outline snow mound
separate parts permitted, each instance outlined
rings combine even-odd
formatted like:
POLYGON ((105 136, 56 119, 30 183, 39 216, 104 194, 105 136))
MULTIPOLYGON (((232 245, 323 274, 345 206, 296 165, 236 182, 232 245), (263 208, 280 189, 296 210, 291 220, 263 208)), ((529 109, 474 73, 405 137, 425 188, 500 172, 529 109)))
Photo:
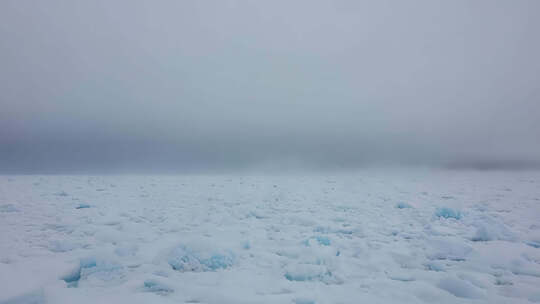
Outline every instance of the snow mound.
POLYGON ((116 255, 122 257, 135 256, 138 250, 138 246, 136 245, 129 245, 125 246, 122 246, 115 249, 114 252, 116 255))
POLYGON ((0 302, 2 304, 44 304, 46 303, 43 291, 39 290, 41 291, 32 292, 21 295, 7 300, 2 302, 0 302))
POLYGON ((480 224, 476 231, 471 240, 476 242, 481 241, 491 241, 498 240, 511 241, 515 240, 514 234, 504 226, 499 224, 494 224, 484 223, 480 224))
POLYGON ((168 260, 169 265, 175 270, 183 272, 196 272, 215 271, 221 269, 225 269, 232 266, 235 260, 235 255, 229 250, 219 249, 197 248, 189 247, 185 245, 179 245, 170 252, 168 260))
POLYGON ((445 240, 431 240, 430 244, 432 248, 427 257, 432 260, 444 260, 461 261, 465 261, 468 254, 472 252, 473 249, 469 246, 463 243, 457 241, 445 240))
POLYGON ((70 240, 54 240, 49 243, 48 249, 52 252, 58 253, 63 252, 67 252, 81 247, 81 245, 77 243, 69 241, 70 240))

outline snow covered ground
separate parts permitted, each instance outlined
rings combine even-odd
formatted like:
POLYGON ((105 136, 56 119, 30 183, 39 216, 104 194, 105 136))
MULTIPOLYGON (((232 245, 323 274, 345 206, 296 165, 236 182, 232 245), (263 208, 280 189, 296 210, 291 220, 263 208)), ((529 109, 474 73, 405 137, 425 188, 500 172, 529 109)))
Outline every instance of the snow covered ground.
POLYGON ((303 303, 521 303, 540 302, 540 172, 504 172, 401 170, 333 174, 253 176, 232 175, 148 176, 0 176, 0 303, 303 303))

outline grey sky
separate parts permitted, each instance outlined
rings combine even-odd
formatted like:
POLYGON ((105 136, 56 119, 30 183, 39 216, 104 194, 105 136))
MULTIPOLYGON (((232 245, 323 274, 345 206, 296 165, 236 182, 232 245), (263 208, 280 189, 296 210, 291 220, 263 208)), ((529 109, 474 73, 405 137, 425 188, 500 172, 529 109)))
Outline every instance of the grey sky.
POLYGON ((45 1, 1 0, 0 11, 0 171, 181 170, 204 168, 230 168, 277 164, 323 167, 354 167, 369 164, 438 164, 504 161, 540 161, 540 0, 416 1, 112 1, 45 1))

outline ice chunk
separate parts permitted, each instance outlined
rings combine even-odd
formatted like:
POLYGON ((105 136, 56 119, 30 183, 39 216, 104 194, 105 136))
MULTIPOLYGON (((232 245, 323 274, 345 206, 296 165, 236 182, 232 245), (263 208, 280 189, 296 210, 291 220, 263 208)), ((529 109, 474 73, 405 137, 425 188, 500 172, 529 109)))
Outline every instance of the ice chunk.
POLYGON ((96 266, 96 262, 95 258, 87 258, 79 260, 79 265, 75 268, 69 273, 60 278, 65 281, 70 287, 77 286, 77 282, 81 279, 81 273, 82 269, 87 268, 95 267, 96 266))
POLYGON ((0 212, 6 212, 4 213, 13 212, 18 212, 19 210, 12 204, 2 204, 4 205, 0 205, 0 212))
POLYGON ((478 228, 475 234, 471 239, 473 241, 490 241, 495 239, 496 237, 495 235, 484 226, 482 226, 478 228))
POLYGON ((389 275, 388 278, 395 281, 408 282, 414 281, 416 280, 413 276, 403 275, 389 275))
POLYGON ((411 208, 413 207, 407 203, 403 202, 400 202, 396 204, 396 208, 400 209, 411 208))
POLYGON ((332 272, 326 267, 322 265, 308 264, 298 264, 288 268, 284 276, 287 280, 292 281, 302 282, 309 281, 319 281, 328 284, 339 284, 343 282, 340 279, 334 276, 332 272))
POLYGON ((508 278, 501 277, 497 277, 495 280, 495 285, 502 286, 506 285, 509 286, 513 285, 513 282, 508 278))
POLYGON ((357 227, 353 228, 341 228, 325 226, 318 226, 313 229, 313 232, 325 234, 335 233, 336 234, 351 235, 355 234, 362 235, 362 231, 361 228, 357 227))
POLYGON ((329 238, 325 236, 314 236, 304 241, 304 243, 306 246, 310 246, 314 244, 314 243, 319 245, 326 246, 330 246, 331 242, 329 238))
POLYGON ((310 281, 317 280, 322 281, 326 276, 330 276, 331 274, 327 272, 324 273, 316 272, 292 271, 294 272, 286 272, 285 274, 285 278, 290 281, 310 281))
POLYGON ((91 279, 97 281, 109 282, 119 280, 122 276, 122 266, 116 263, 102 260, 97 260, 93 257, 89 257, 80 260, 78 266, 74 268, 71 272, 60 278, 68 283, 68 287, 78 287, 80 281, 84 279, 86 280, 91 279))
POLYGON ((149 292, 151 292, 162 295, 165 295, 169 293, 174 292, 174 289, 165 284, 153 279, 148 279, 150 280, 145 280, 143 284, 143 290, 149 292))
POLYGON ((199 272, 208 271, 215 271, 219 269, 226 269, 234 264, 235 256, 230 250, 209 249, 205 250, 190 248, 184 245, 180 245, 172 250, 169 256, 168 261, 169 265, 175 270, 184 272, 189 271, 199 272))
POLYGON ((443 264, 435 261, 430 261, 432 262, 425 263, 424 265, 426 268, 426 270, 433 271, 437 271, 437 272, 441 271, 445 271, 444 266, 443 264))
POLYGON ((538 241, 527 241, 529 242, 524 242, 528 245, 535 248, 540 248, 540 242, 538 241))
POLYGON ((267 216, 257 211, 250 211, 248 215, 248 217, 253 217, 257 219, 264 219, 268 218, 267 216))
POLYGON ((536 232, 537 233, 532 233, 528 236, 528 240, 524 243, 527 245, 536 248, 540 248, 540 233, 536 232))
POLYGON ((441 217, 447 219, 452 218, 458 220, 462 218, 462 216, 461 211, 446 207, 441 207, 436 210, 435 215, 440 218, 441 217))
POLYGON ((77 209, 84 209, 92 207, 88 204, 83 203, 79 204, 76 208, 77 209))
POLYGON ((536 292, 532 294, 528 297, 528 299, 529 301, 535 303, 540 303, 540 292, 536 292))

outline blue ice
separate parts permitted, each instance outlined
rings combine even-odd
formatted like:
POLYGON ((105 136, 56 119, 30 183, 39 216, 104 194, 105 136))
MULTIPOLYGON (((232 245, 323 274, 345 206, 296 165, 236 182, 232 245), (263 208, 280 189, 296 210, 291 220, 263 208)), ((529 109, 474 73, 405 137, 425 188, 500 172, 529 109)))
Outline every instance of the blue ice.
POLYGON ((70 273, 60 278, 68 283, 68 287, 77 287, 80 281, 87 278, 91 276, 96 278, 102 281, 110 282, 116 279, 122 275, 122 265, 112 262, 104 261, 100 260, 98 261, 93 257, 88 257, 80 260, 79 265, 70 273))
POLYGON ((435 215, 446 219, 453 218, 457 220, 461 219, 462 216, 461 211, 446 207, 441 207, 436 210, 435 215))

